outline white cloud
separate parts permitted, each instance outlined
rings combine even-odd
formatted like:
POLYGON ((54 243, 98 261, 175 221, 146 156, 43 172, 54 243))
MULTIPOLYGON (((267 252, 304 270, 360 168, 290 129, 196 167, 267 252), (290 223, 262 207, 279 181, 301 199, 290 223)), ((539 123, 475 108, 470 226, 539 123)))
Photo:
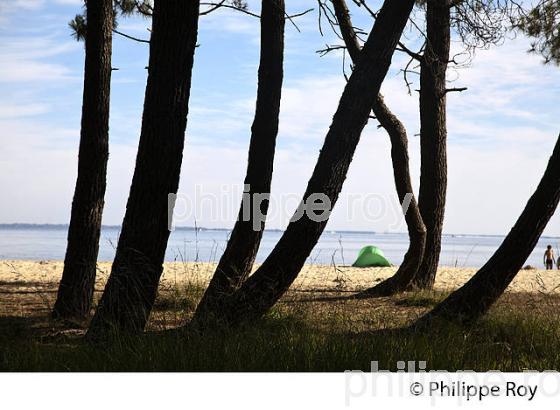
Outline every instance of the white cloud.
POLYGON ((54 0, 54 3, 63 5, 82 6, 84 5, 84 0, 54 0))
POLYGON ((344 78, 340 75, 320 78, 313 76, 298 79, 290 82, 284 87, 282 96, 280 122, 281 136, 301 140, 312 139, 322 139, 326 132, 337 107, 339 99, 345 84, 344 78))
POLYGON ((8 37, 4 37, 2 47, 0 47, 0 82, 8 83, 21 82, 41 82, 46 83, 54 81, 75 80, 76 78, 68 67, 59 63, 52 62, 53 58, 60 55, 76 51, 82 46, 75 42, 68 41, 61 44, 59 40, 52 36, 30 36, 24 38, 8 37))
POLYGON ((0 120, 5 119, 9 119, 25 117, 34 116, 46 113, 50 111, 51 107, 47 104, 40 103, 18 104, 9 104, 2 102, 4 103, 0 103, 0 120))
POLYGON ((4 2, 0 3, 0 12, 9 13, 13 12, 19 9, 22 9, 28 11, 32 11, 37 10, 43 7, 45 3, 45 0, 12 0, 8 2, 4 2))

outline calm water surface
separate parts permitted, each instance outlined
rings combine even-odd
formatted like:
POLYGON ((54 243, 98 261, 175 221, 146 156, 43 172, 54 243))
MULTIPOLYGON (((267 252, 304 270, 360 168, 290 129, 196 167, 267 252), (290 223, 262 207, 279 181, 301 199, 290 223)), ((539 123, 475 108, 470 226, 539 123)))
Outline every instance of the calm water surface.
MULTIPOLYGON (((382 249, 389 260, 394 264, 400 264, 408 245, 407 235, 395 233, 339 232, 325 231, 309 258, 308 263, 325 264, 335 263, 341 265, 350 264, 354 261, 359 250, 366 245, 375 245, 382 249)), ((63 260, 66 245, 67 227, 62 225, 0 225, 0 259, 53 260, 63 260)), ((229 234, 229 230, 179 228, 171 234, 166 257, 166 261, 217 261, 223 251, 229 234)), ((486 262, 503 240, 501 236, 444 235, 440 265, 466 267, 480 267, 486 262)), ((120 228, 116 227, 103 227, 100 245, 99 261, 111 261, 114 256, 120 228)), ((538 267, 542 266, 542 255, 547 244, 551 244, 557 249, 560 245, 560 238, 543 237, 526 263, 538 267)), ((283 232, 277 231, 266 231, 257 257, 257 262, 262 262, 277 242, 283 232)))

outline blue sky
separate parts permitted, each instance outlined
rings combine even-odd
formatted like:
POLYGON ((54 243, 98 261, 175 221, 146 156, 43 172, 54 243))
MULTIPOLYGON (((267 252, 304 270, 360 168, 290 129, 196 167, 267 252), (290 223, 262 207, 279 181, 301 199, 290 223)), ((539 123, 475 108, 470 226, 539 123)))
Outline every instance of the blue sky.
MULTIPOLYGON (((445 232, 501 234, 508 232, 540 178, 560 130, 559 117, 560 67, 544 66, 540 58, 526 53, 530 42, 522 36, 510 35, 503 45, 478 52, 469 66, 448 73, 453 86, 469 87, 466 92, 449 96, 449 190, 445 232)), ((84 46, 71 38, 67 23, 81 8, 81 0, 15 0, 0 2, 0 171, 0 185, 4 200, 0 202, 0 222, 67 223, 75 180, 81 105, 84 46)), ((254 105, 259 47, 259 20, 231 11, 220 11, 201 19, 194 73, 180 191, 184 198, 219 197, 219 211, 201 200, 196 215, 179 221, 178 225, 198 225, 212 227, 229 227, 234 221, 244 173, 254 105)), ((316 11, 296 20, 301 33, 288 23, 286 29, 285 76, 278 146, 273 183, 273 197, 286 208, 271 215, 269 228, 284 228, 311 173, 344 84, 341 53, 320 58, 316 50, 339 41, 327 30, 322 38, 317 29, 317 15, 316 11)), ((123 217, 139 135, 148 55, 148 46, 114 36, 113 66, 120 70, 113 72, 110 135, 111 144, 104 224, 119 224, 123 217)), ((385 231, 405 231, 394 190, 388 136, 372 121, 365 129, 340 200, 328 228, 385 231)), ((416 189, 419 176, 418 105, 416 92, 409 96, 400 72, 406 57, 397 54, 382 89, 388 103, 406 124, 409 133, 411 163, 416 189)), ((147 39, 150 20, 135 18, 120 21, 120 30, 147 39)), ((366 14, 354 7, 354 24, 368 30, 372 23, 366 14)), ((292 13, 316 6, 313 0, 288 1, 292 13)), ((556 215, 545 232, 560 236, 560 218, 556 215)), ((416 44, 414 32, 407 32, 407 44, 416 44)), ((260 9, 258 1, 249 1, 252 10, 260 9)), ((454 41, 453 50, 458 51, 462 45, 454 41)))

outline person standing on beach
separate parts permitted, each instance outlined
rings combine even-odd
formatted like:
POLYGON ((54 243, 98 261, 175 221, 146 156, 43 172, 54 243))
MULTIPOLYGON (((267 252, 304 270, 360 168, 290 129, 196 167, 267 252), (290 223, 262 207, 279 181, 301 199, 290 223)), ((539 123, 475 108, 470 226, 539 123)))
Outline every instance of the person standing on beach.
POLYGON ((543 261, 545 265, 547 270, 551 270, 553 269, 556 262, 554 254, 554 252, 551 245, 548 245, 543 257, 543 261))

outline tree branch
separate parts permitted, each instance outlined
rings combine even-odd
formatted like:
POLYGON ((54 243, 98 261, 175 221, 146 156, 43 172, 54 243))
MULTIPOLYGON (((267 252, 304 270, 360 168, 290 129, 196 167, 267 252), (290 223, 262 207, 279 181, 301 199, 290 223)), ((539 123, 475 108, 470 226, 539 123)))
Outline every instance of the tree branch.
POLYGON ((445 90, 445 93, 454 92, 462 92, 467 90, 469 88, 465 87, 458 87, 456 88, 449 88, 445 90))
POLYGON ((142 43, 146 43, 148 44, 151 42, 148 40, 146 40, 134 37, 119 31, 115 29, 113 29, 113 32, 119 35, 129 39, 132 40, 142 43))

